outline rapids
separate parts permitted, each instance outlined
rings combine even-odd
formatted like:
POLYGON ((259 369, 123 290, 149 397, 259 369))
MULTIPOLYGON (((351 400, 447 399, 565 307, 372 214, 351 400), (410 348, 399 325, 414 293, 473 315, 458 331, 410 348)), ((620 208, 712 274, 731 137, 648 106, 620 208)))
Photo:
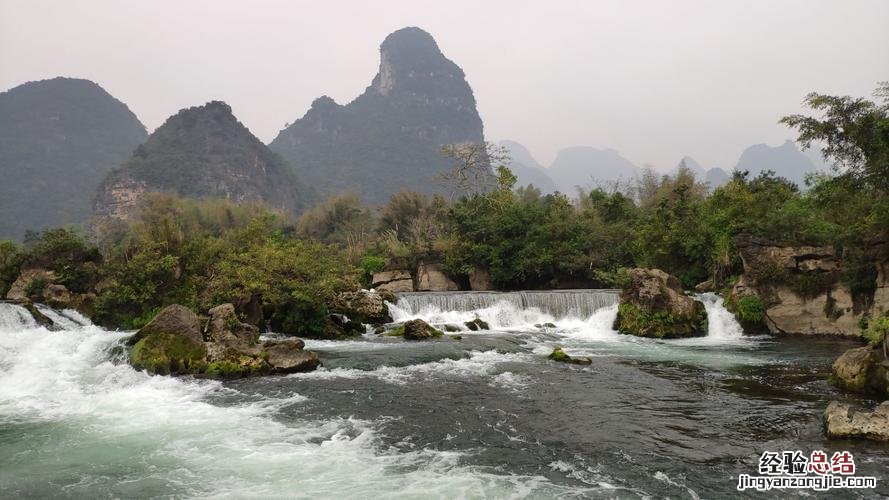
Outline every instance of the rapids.
MULTIPOLYGON (((610 329, 617 311, 614 291, 406 294, 391 309, 397 321, 420 317, 434 324, 460 326, 462 340, 411 342, 369 334, 352 341, 306 341, 306 347, 319 352, 325 367, 311 373, 226 381, 150 376, 128 367, 121 344, 132 332, 106 331, 74 312, 40 308, 63 328, 56 332, 38 326, 23 307, 0 303, 0 497, 211 497, 278 496, 364 498, 492 497, 571 498, 734 497, 737 474, 755 474, 762 451, 850 449, 855 455, 860 475, 885 476, 889 458, 887 448, 860 442, 828 442, 821 437, 820 415, 829 400, 844 397, 824 382, 833 358, 852 343, 830 339, 782 339, 745 336, 717 295, 702 295, 710 319, 707 338, 666 341, 623 336, 610 329), (545 356, 558 344, 570 354, 594 357, 592 366, 580 367, 550 363, 545 356), (478 317, 490 323, 491 331, 468 332, 462 322, 478 317)), ((889 494, 882 481, 877 492, 831 492, 832 497, 889 494)))

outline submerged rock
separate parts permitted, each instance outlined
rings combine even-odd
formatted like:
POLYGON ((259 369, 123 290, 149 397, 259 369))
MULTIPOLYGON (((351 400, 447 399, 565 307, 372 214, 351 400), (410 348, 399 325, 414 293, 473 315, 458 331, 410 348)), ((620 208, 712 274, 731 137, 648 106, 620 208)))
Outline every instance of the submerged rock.
POLYGON ((389 313, 388 307, 385 302, 390 295, 385 295, 373 290, 359 290, 340 293, 335 297, 330 306, 330 310, 347 315, 351 319, 364 323, 379 324, 390 322, 392 319, 389 313))
POLYGON ((849 405, 833 401, 828 406, 824 414, 824 420, 825 432, 828 438, 860 438, 881 441, 889 441, 889 401, 882 403, 872 412, 852 410, 849 405))
POLYGON ((234 378, 256 375, 279 374, 313 370, 320 364, 317 354, 303 350, 304 344, 300 339, 259 342, 259 330, 254 326, 240 321, 232 304, 223 304, 210 310, 206 327, 202 332, 200 318, 187 308, 177 305, 168 306, 130 339, 131 350, 130 361, 134 367, 156 374, 182 375, 188 374, 222 378, 234 378))
POLYGON ((621 293, 618 313, 614 327, 618 332, 646 337, 673 338, 703 336, 707 334, 707 317, 703 303, 685 295, 678 279, 671 275, 658 269, 649 269, 637 268, 629 271, 630 282, 621 293))
POLYGON ((472 331, 485 330, 490 330, 489 324, 480 318, 475 319, 470 321, 465 322, 465 326, 472 331))
POLYGON ((832 385, 851 392, 872 395, 884 399, 889 398, 889 361, 883 357, 881 348, 874 346, 866 346, 847 350, 833 363, 833 373, 828 379, 832 385))
POLYGON ((424 321, 419 319, 416 319, 405 322, 400 328, 401 329, 403 338, 409 340, 424 340, 432 338, 441 337, 444 333, 436 329, 424 321))
POLYGON ((556 347, 553 351, 548 357, 551 360, 564 363, 584 365, 588 365, 592 363, 591 359, 587 357, 572 357, 565 353, 561 347, 556 347))

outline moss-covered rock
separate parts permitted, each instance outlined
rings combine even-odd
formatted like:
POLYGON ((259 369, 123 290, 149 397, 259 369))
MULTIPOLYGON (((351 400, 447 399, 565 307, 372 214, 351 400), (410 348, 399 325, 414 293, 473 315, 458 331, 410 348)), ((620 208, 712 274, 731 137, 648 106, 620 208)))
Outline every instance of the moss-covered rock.
POLYGON ((470 321, 465 322, 465 326, 471 330, 471 331, 488 330, 490 329, 489 324, 480 318, 477 318, 470 321))
POLYGON ((553 361, 571 364, 588 365, 592 363, 591 359, 587 357, 573 357, 564 352, 564 350, 560 347, 556 347, 553 351, 548 357, 549 359, 553 361))
POLYGON ((207 352, 203 342, 196 342, 188 337, 174 333, 158 332, 146 336, 138 341, 134 346, 130 355, 131 364, 138 369, 143 369, 153 374, 168 375, 197 374, 203 373, 207 366, 206 356, 207 352))
POLYGON ((258 328, 240 321, 232 304, 223 304, 210 310, 205 329, 201 330, 201 320, 189 309, 176 305, 167 307, 131 339, 130 361, 133 366, 154 374, 177 375, 189 374, 215 378, 237 378, 260 375, 289 373, 316 369, 320 362, 317 354, 303 350, 304 343, 298 339, 260 342, 258 328))
POLYGON ((889 361, 884 358, 881 350, 876 346, 867 346, 848 350, 839 357, 833 364, 833 372, 829 378, 831 384, 846 391, 874 396, 880 399, 889 399, 889 361))
POLYGON ((678 279, 658 269, 637 269, 630 270, 628 283, 622 291, 614 328, 620 332, 644 337, 665 338, 676 338, 702 336, 707 335, 707 317, 703 303, 685 295, 678 279))
POLYGON ((189 309, 179 305, 171 305, 162 310, 154 319, 130 338, 129 342, 133 347, 130 354, 130 362, 136 369, 143 369, 153 374, 174 375, 203 373, 207 366, 207 349, 204 343, 200 327, 200 319, 189 309))
POLYGON ((408 340, 422 340, 444 336, 443 332, 433 327, 424 321, 419 319, 414 319, 395 326, 384 333, 385 336, 392 337, 401 337, 408 340))

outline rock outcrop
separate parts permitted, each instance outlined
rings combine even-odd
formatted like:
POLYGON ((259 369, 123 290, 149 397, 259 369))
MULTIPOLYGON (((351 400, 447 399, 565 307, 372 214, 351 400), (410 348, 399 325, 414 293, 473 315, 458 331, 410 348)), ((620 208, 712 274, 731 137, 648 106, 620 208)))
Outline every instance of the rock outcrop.
POLYGON ((445 274, 439 264, 431 263, 423 263, 421 262, 418 267, 417 274, 417 291, 456 291, 460 289, 458 285, 445 274))
POLYGON ((635 268, 629 271, 629 283, 621 292, 618 313, 614 328, 620 332, 644 337, 671 338, 703 336, 707 334, 707 318, 703 303, 685 295, 678 279, 658 269, 635 268))
POLYGON ((372 203, 383 203, 400 188, 430 193, 442 191, 442 187, 433 180, 437 174, 451 168, 451 163, 439 153, 442 145, 468 142, 477 143, 484 141, 482 122, 477 112, 475 99, 462 70, 443 55, 435 41, 426 31, 411 26, 390 34, 381 44, 379 72, 364 93, 348 104, 341 106, 325 95, 314 101, 307 113, 279 133, 269 147, 291 163, 300 177, 326 195, 356 188, 365 200, 372 203))
POLYGON ((6 295, 6 299, 18 301, 33 298, 41 299, 44 291, 46 287, 54 283, 56 276, 53 271, 40 268, 32 268, 28 269, 23 269, 10 287, 6 295), (39 295, 39 297, 29 297, 29 294, 34 295, 39 295))
POLYGON ((488 291, 494 289, 489 270, 484 267, 476 265, 470 272, 468 277, 469 279, 470 289, 474 291, 488 291))
POLYGON ((232 378, 256 375, 280 374, 314 370, 320 363, 317 354, 303 350, 304 343, 298 339, 260 342, 258 328, 238 320, 233 304, 223 304, 210 310, 205 329, 201 327, 201 319, 189 309, 179 305, 171 305, 164 309, 148 324, 127 341, 131 347, 130 362, 136 369, 143 369, 153 374, 174 375, 194 375, 223 378, 232 378))
POLYGON ((886 263, 875 263, 875 292, 869 297, 856 296, 851 287, 840 279, 846 264, 833 247, 799 246, 782 246, 764 239, 742 235, 735 238, 735 243, 743 264, 744 273, 731 292, 732 297, 756 296, 763 303, 765 324, 770 332, 776 334, 808 334, 858 336, 860 332, 859 323, 863 316, 875 316, 889 310, 889 277, 886 263))
POLYGON ((372 277, 372 287, 377 290, 384 290, 395 293, 404 292, 409 292, 414 290, 414 284, 410 272, 406 270, 393 270, 374 273, 372 277))
POLYGON ((48 80, 28 82, 0 94, 0 215, 0 239, 22 240, 27 230, 35 231, 85 222, 91 213, 92 200, 97 187, 108 172, 126 160, 147 137, 145 128, 125 104, 116 99, 95 83, 87 80, 70 78, 54 78, 48 80))
POLYGON ((229 106, 225 102, 213 101, 205 105, 181 110, 151 134, 146 142, 138 147, 130 159, 108 174, 99 188, 94 207, 100 223, 104 218, 123 219, 131 217, 147 192, 163 192, 191 198, 221 197, 236 202, 260 202, 272 209, 287 213, 297 213, 312 196, 311 190, 298 181, 291 168, 277 155, 272 152, 235 118, 229 106))
POLYGON ((331 310, 345 315, 352 320, 375 325, 390 322, 391 318, 386 301, 385 294, 371 290, 359 290, 341 293, 335 298, 330 306, 331 310))
POLYGON ((830 383, 840 388, 851 392, 865 394, 882 399, 889 399, 889 360, 885 359, 881 348, 876 346, 866 346, 848 350, 839 357, 833 364, 833 372, 829 379, 830 383))
POLYGON ((828 405, 823 417, 825 430, 827 437, 844 439, 857 438, 881 441, 889 441, 889 401, 882 403, 873 412, 853 410, 849 405, 834 401, 828 405))

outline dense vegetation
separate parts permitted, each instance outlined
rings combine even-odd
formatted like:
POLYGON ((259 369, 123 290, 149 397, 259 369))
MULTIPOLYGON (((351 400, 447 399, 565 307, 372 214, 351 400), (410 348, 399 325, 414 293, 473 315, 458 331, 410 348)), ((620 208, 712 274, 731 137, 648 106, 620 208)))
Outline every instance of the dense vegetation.
MULTIPOLYGON (((543 195, 533 187, 514 189, 515 175, 496 160, 503 158, 491 146, 448 149, 455 168, 440 179, 451 185, 452 199, 409 191, 397 192, 380 208, 365 206, 356 192, 328 199, 294 220, 252 204, 235 205, 224 200, 189 201, 166 195, 150 195, 137 218, 101 233, 96 249, 70 230, 54 230, 31 236, 22 248, 7 242, 0 245, 0 291, 4 292, 23 267, 40 267, 55 270, 58 280, 73 292, 95 291, 94 318, 105 324, 131 328, 145 323, 161 307, 175 302, 202 311, 222 302, 233 302, 244 315, 252 304, 278 330, 314 336, 327 327, 327 305, 336 293, 367 284, 373 272, 386 268, 414 268, 420 261, 438 261, 455 280, 466 286, 470 272, 480 267, 488 270, 494 285, 502 289, 622 285, 628 266, 658 267, 677 276, 687 288, 708 279, 716 290, 727 286, 743 271, 735 244, 738 235, 752 235, 782 244, 832 245, 842 250, 846 265, 841 277, 856 291, 874 286, 874 262, 889 256, 877 255, 889 235, 889 209, 887 155, 889 148, 889 103, 811 95, 809 105, 825 113, 822 119, 799 116, 786 117, 785 122, 799 129, 804 144, 817 140, 839 168, 834 174, 810 177, 805 190, 767 170, 755 176, 736 171, 730 181, 712 192, 686 168, 668 176, 645 171, 633 185, 577 192, 575 198, 559 193, 543 195)), ((753 297, 734 304, 741 319, 753 325, 762 321, 763 308, 753 297)), ((874 318, 869 329, 875 343, 885 337, 885 320, 874 318)), ((823 285, 797 282, 801 290, 823 285)))

